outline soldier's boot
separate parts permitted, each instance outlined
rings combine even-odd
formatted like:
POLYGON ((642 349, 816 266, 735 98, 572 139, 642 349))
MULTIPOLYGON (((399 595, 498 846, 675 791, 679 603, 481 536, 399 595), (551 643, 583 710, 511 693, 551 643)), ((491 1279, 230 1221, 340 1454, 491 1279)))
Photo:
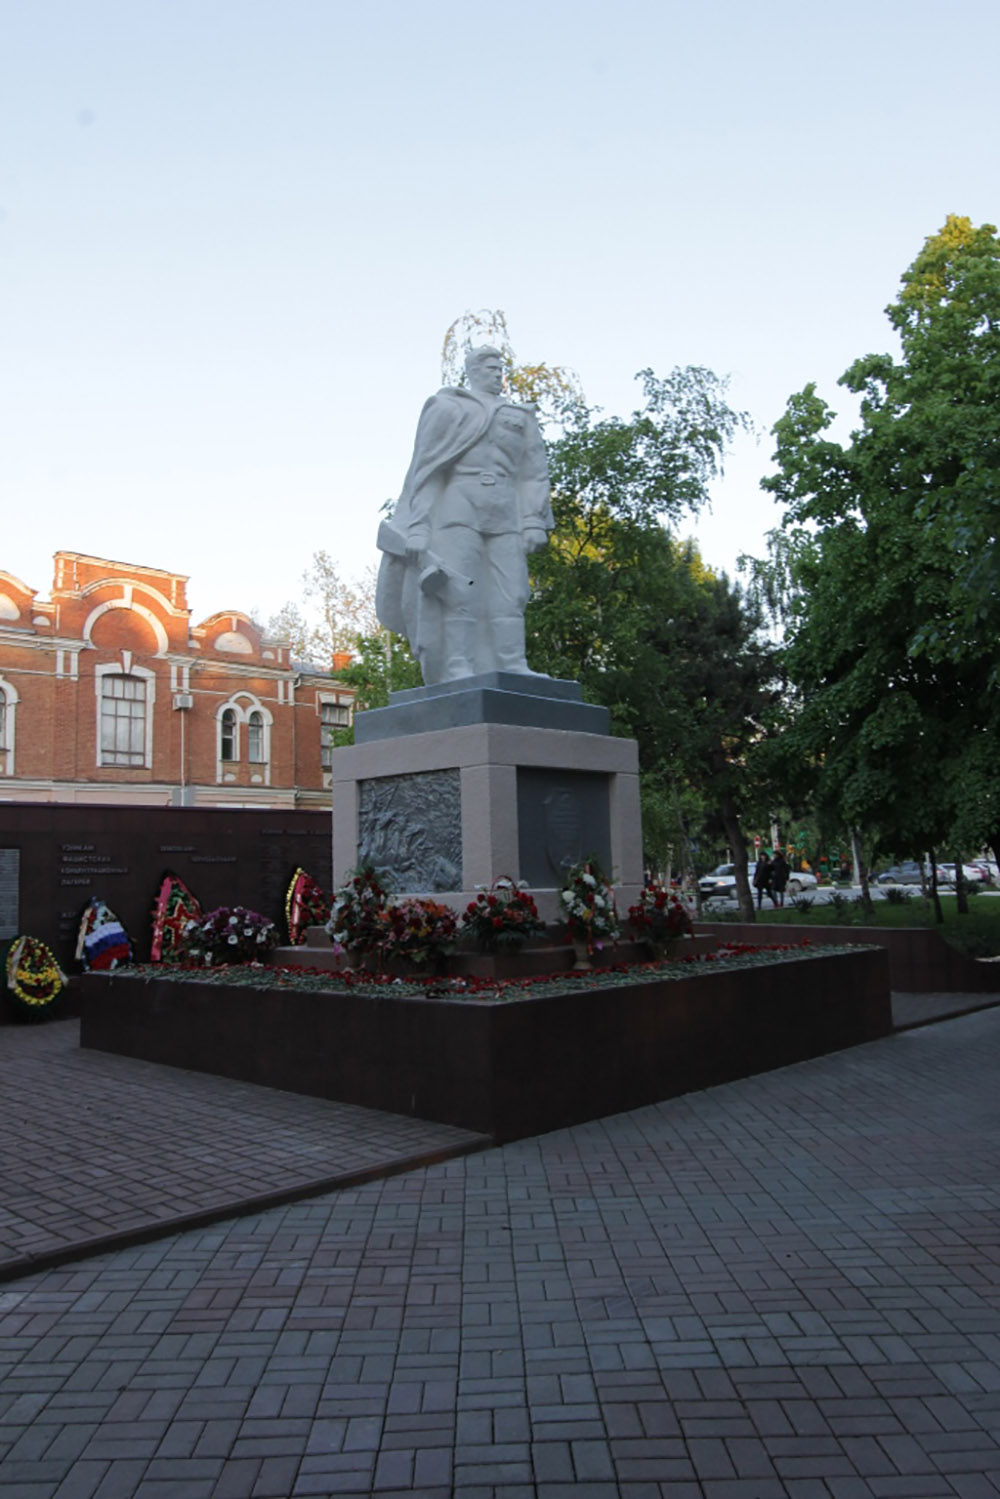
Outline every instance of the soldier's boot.
POLYGON ((443 626, 444 658, 442 681, 450 681, 459 680, 474 674, 474 664, 473 660, 476 626, 475 620, 461 618, 446 620, 443 626))
POLYGON ((493 622, 492 630, 497 670, 520 674, 535 675, 526 663, 524 621, 521 615, 497 617, 493 622))

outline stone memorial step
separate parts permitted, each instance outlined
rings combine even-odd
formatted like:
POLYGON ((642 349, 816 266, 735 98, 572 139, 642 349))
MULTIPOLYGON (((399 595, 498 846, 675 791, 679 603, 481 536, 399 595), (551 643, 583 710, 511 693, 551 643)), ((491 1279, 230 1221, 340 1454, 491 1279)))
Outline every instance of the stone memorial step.
MULTIPOLYGON (((450 955, 446 967, 447 976, 508 979, 527 978, 568 971, 574 968, 575 951, 560 930, 527 941, 521 949, 489 953, 461 950, 450 955)), ((322 927, 309 927, 304 944, 274 948, 269 955, 269 963, 279 967, 305 967, 335 973, 353 967, 347 955, 334 951, 330 940, 322 927)), ((624 940, 595 957, 595 965, 640 964, 651 959, 644 943, 624 940)), ((713 933, 698 933, 680 940, 673 957, 688 957, 715 950, 719 940, 713 933)))

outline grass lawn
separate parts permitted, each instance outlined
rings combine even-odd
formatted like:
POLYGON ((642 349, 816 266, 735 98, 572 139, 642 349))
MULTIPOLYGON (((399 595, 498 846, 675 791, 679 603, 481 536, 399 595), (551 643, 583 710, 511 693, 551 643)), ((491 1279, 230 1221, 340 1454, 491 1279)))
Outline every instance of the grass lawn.
MULTIPOLYGON (((849 896, 839 908, 832 905, 796 908, 790 904, 779 910, 770 909, 767 901, 758 915, 758 921, 767 924, 849 926, 932 927, 936 925, 933 904, 918 893, 901 902, 878 900, 874 902, 874 915, 869 915, 849 896)), ((940 898, 945 923, 939 929, 946 940, 970 956, 981 957, 1000 954, 1000 898, 981 894, 970 897, 968 915, 958 915, 955 895, 942 894, 940 898)), ((710 916, 706 912, 706 919, 725 920, 726 916, 710 916)), ((727 919, 738 920, 739 916, 731 912, 727 919)))

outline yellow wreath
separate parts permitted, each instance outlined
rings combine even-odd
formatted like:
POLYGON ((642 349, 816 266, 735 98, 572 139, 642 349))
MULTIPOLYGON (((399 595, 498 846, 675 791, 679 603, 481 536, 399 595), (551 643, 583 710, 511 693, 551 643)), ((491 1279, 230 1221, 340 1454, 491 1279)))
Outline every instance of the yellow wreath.
POLYGON ((39 939, 28 936, 19 936, 9 950, 6 965, 7 986, 22 1003, 32 1007, 41 1007, 51 1002, 61 991, 67 980, 50 949, 39 939))

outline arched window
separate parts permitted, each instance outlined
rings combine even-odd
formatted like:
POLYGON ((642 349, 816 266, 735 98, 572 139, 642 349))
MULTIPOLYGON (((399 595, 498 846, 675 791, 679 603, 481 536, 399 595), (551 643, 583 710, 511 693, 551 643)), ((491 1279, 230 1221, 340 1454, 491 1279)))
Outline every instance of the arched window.
POLYGON ((262 713, 258 710, 253 710, 248 715, 247 724, 248 759, 250 763, 261 764, 266 762, 264 722, 262 713))
POLYGON ((237 716, 234 708, 225 708, 221 716, 220 743, 220 760, 231 762, 237 759, 238 751, 237 728, 237 716))
POLYGON ((109 766, 141 766, 146 763, 147 711, 146 680, 136 675, 104 673, 100 678, 100 719, 99 764, 109 766))
POLYGON ((0 677, 0 775, 12 776, 14 772, 15 730, 15 721, 18 710, 19 695, 16 688, 0 677))

